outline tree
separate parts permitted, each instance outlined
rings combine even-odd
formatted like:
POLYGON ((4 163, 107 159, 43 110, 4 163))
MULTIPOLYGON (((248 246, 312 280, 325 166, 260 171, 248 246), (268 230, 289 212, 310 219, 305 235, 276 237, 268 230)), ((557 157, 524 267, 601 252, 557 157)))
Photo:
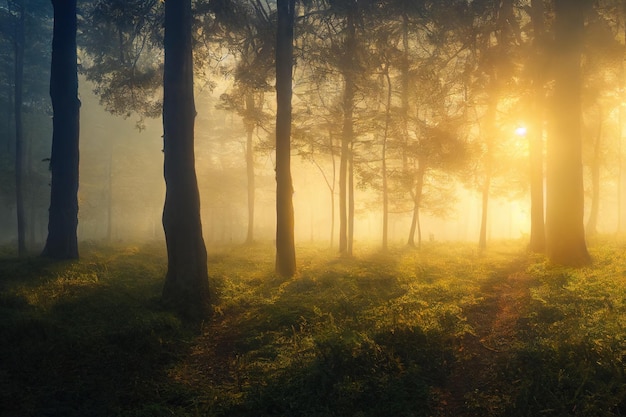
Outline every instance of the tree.
POLYGON ((42 255, 57 259, 75 259, 79 257, 77 240, 78 210, 79 161, 79 120, 80 102, 78 98, 77 58, 76 37, 77 25, 76 0, 52 0, 54 19, 51 67, 50 90, 53 112, 53 128, 52 151, 50 160, 51 180, 51 191, 48 226, 48 235, 42 255))
POLYGON ((294 217, 292 196, 293 188, 290 167, 291 108, 293 60, 293 41, 295 6, 295 0, 277 0, 277 9, 276 70, 277 113, 276 120, 276 202, 277 218, 276 241, 276 272, 282 276, 287 277, 293 276, 296 271, 296 262, 294 238, 294 217))
POLYGON ((139 116, 138 127, 142 126, 143 117, 156 118, 161 115, 162 105, 160 91, 162 79, 162 33, 163 11, 162 2, 157 0, 97 0, 85 6, 85 24, 80 37, 81 47, 85 54, 81 67, 81 71, 89 82, 94 82, 94 90, 107 110, 113 114, 129 117, 133 114, 139 116))
POLYGON ((590 199, 590 208, 585 230, 587 237, 594 236, 597 232, 597 225, 602 209, 601 197, 606 193, 600 191, 604 190, 611 180, 619 175, 618 163, 619 157, 614 151, 620 147, 614 138, 619 135, 613 114, 619 114, 622 101, 621 92, 615 90, 615 86, 620 84, 620 74, 623 55, 623 47, 616 39, 616 30, 612 30, 611 23, 613 15, 604 15, 596 9, 589 9, 585 29, 584 60, 582 67, 583 88, 582 92, 583 132, 583 162, 589 173, 590 199), (609 171, 608 181, 602 181, 601 177, 604 171, 609 171))
POLYGON ((532 94, 531 100, 532 104, 532 121, 528 132, 530 177, 530 198, 531 202, 530 219, 531 224, 529 249, 534 252, 541 253, 545 251, 544 193, 543 184, 544 177, 543 166, 543 140, 544 108, 545 97, 543 69, 545 65, 545 45, 544 14, 543 0, 532 0, 530 14, 534 34, 533 45, 533 51, 534 55, 531 62, 532 94))
POLYGON ((553 123, 547 142, 546 205, 546 249, 550 260, 555 263, 570 266, 580 266, 590 262, 590 257, 586 246, 583 222, 584 208, 581 138, 581 60, 585 0, 555 0, 554 68, 555 80, 552 108, 553 123))
POLYGON ((218 65, 219 69, 224 71, 220 75, 234 75, 234 88, 222 95, 220 107, 236 112, 242 119, 246 134, 245 151, 247 186, 248 224, 245 244, 254 243, 256 185, 254 132, 260 127, 264 128, 268 118, 264 112, 265 94, 271 88, 268 80, 273 76, 274 66, 275 23, 272 19, 270 4, 247 0, 228 0, 221 2, 206 1, 197 5, 199 11, 203 13, 202 36, 204 47, 200 51, 205 54, 204 64, 212 59, 218 64, 226 53, 235 59, 234 68, 218 65))
POLYGON ((346 32, 342 59, 340 70, 343 76, 344 86, 342 106, 343 116, 339 173, 339 185, 340 193, 339 202, 340 206, 339 221, 339 250, 342 256, 352 256, 352 242, 354 214, 352 210, 353 206, 348 200, 353 201, 353 194, 352 181, 348 181, 348 166, 353 164, 352 152, 354 137, 354 105, 356 87, 355 72, 357 68, 355 55, 357 43, 356 34, 356 2, 350 1, 350 5, 346 6, 346 32))
POLYGON ((187 317, 198 318, 209 311, 210 296, 208 279, 206 247, 203 239, 200 215, 200 201, 195 168, 194 141, 194 123, 196 115, 193 86, 193 63, 191 25, 192 21, 191 0, 165 0, 165 36, 164 40, 165 54, 163 86, 164 174, 166 185, 166 194, 163 215, 163 225, 165 233, 168 258, 168 267, 162 294, 162 301, 187 317))
POLYGON ((25 32, 25 9, 24 0, 20 0, 17 6, 18 19, 15 23, 14 38, 14 107, 15 131, 15 182, 18 247, 18 255, 23 257, 26 253, 25 230, 24 187, 24 164, 25 160, 24 143, 24 128, 22 119, 24 68, 25 32))

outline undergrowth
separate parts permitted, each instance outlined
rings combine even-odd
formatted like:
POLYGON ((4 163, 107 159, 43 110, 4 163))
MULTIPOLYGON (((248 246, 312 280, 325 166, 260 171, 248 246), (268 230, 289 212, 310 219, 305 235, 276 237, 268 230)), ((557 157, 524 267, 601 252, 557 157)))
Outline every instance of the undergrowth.
POLYGON ((483 254, 472 245, 431 242, 419 250, 397 248, 385 253, 365 249, 353 258, 340 259, 334 251, 310 245, 298 247, 299 273, 292 279, 275 276, 273 247, 261 244, 223 248, 209 252, 209 267, 214 313, 199 327, 192 328, 160 306, 159 298, 167 261, 162 245, 122 246, 83 245, 81 261, 56 263, 37 258, 20 260, 3 251, 0 273, 0 416, 539 416, 618 416, 626 413, 626 385, 624 362, 626 351, 626 257, 621 243, 605 241, 592 245, 593 265, 579 270, 551 266, 543 257, 527 254, 520 242, 506 242, 483 254))

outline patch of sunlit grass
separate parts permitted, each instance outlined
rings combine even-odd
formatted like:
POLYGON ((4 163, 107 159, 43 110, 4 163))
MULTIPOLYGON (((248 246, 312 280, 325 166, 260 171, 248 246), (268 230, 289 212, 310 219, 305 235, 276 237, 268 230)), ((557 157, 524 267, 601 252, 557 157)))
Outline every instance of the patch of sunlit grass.
POLYGON ((528 344, 518 352, 515 364, 520 367, 516 375, 524 376, 516 406, 528 414, 549 413, 556 415, 573 414, 587 416, 604 416, 621 415, 626 408, 626 363, 626 329, 623 324, 626 319, 626 258, 622 245, 607 241, 598 241, 590 248, 594 263, 586 268, 575 269, 553 266, 544 261, 529 264, 528 271, 538 279, 537 284, 532 290, 533 307, 527 318, 526 327, 528 344))

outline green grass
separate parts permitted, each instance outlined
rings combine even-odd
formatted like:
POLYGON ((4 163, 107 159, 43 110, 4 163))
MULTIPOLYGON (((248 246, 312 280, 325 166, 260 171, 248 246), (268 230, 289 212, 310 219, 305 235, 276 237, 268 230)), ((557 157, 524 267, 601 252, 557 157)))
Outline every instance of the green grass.
POLYGON ((598 241, 591 246, 595 264, 579 270, 552 266, 542 257, 525 254, 521 242, 505 242, 480 255, 473 245, 430 243, 420 251, 398 248, 386 253, 364 249, 351 259, 338 259, 336 252, 310 245, 298 247, 299 275, 289 280, 274 275, 274 249, 268 245, 237 246, 211 251, 208 259, 215 314, 200 325, 190 326, 160 306, 159 298, 166 265, 164 249, 159 245, 112 247, 84 244, 79 262, 52 263, 38 258, 19 260, 3 248, 0 271, 0 416, 557 416, 617 416, 626 414, 626 255, 623 242, 598 241))

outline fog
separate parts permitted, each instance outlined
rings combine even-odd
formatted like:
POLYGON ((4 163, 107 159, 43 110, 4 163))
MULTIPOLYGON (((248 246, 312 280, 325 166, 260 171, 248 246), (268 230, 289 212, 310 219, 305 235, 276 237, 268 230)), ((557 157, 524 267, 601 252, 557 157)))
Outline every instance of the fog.
MULTIPOLYGON (((389 186, 389 244, 406 245, 413 214, 415 175, 427 155, 428 168, 420 198, 418 231, 424 244, 441 241, 478 241, 483 205, 481 189, 487 169, 491 174, 487 215, 487 239, 492 240, 528 238, 530 226, 528 123, 533 122, 521 78, 536 63, 516 57, 512 70, 506 61, 518 46, 512 40, 489 38, 488 48, 498 48, 502 61, 492 65, 510 79, 509 85, 469 86, 459 75, 462 66, 477 65, 472 74, 484 78, 482 65, 452 32, 450 22, 435 15, 427 26, 412 26, 404 43, 387 39, 391 45, 377 45, 362 28, 357 31, 364 45, 371 43, 369 52, 375 63, 363 68, 354 106, 354 136, 351 140, 354 176, 354 246, 381 244, 383 231, 382 142, 390 142, 386 161, 389 186), (386 59, 386 47, 414 60, 410 96, 401 98, 402 66, 386 59), (404 99, 415 114, 403 133, 397 115, 404 99), (444 47, 425 35, 426 29, 446 34, 444 47), (384 70, 389 78, 389 100, 385 101, 384 70), (495 114, 491 131, 485 121, 492 109, 495 114), (384 112, 389 113, 385 128, 384 112)), ((252 134, 254 161, 254 242, 273 242, 275 231, 274 127, 275 103, 272 74, 254 65, 270 65, 247 56, 245 50, 226 49, 228 36, 196 50, 204 64, 196 68, 196 97, 195 152, 204 238, 209 246, 244 243, 248 237, 248 181, 246 167, 246 146, 249 123, 229 100, 251 89, 256 112, 252 134)), ((79 240, 84 241, 164 241, 161 219, 165 190, 163 175, 162 126, 160 118, 143 117, 132 102, 110 100, 107 105, 125 117, 110 114, 100 102, 105 86, 94 84, 85 78, 98 72, 96 56, 101 52, 90 43, 104 39, 85 29, 80 56, 83 73, 80 78, 80 139, 79 240)), ((305 44, 312 34, 302 33, 298 41, 312 54, 311 65, 299 56, 294 75, 292 159, 296 241, 337 246, 339 224, 339 158, 343 78, 341 63, 318 58, 313 47, 305 44), (319 76, 320 68, 329 73, 319 76)), ((592 198, 592 165, 600 171, 599 212, 596 230, 601 233, 618 233, 625 209, 621 202, 622 166, 623 111, 615 97, 616 70, 607 57, 612 51, 590 48, 584 74, 586 97, 583 103, 583 156, 585 187, 585 223, 589 217, 592 198)), ((26 81, 34 92, 24 101, 27 149, 27 239, 30 250, 36 253, 45 241, 50 180, 46 165, 50 155, 51 113, 43 87, 33 87, 48 80, 49 55, 39 55, 40 71, 26 81)), ((16 241, 16 208, 11 155, 15 152, 9 94, 1 96, 8 113, 2 121, 2 174, 4 179, 0 208, 0 242, 7 243, 16 241)), ((144 70, 159 83, 159 72, 149 68, 162 58, 160 45, 150 44, 142 55, 134 56, 138 71, 144 70)), ((152 85, 136 100, 148 106, 159 102, 159 90, 152 85)), ((606 27, 589 25, 589 42, 604 42, 606 27)), ((331 33, 315 47, 343 48, 331 33)), ((124 83, 115 86, 120 97, 134 96, 136 89, 124 83)), ((528 23, 529 18, 522 9, 511 12, 520 23, 528 23)), ((123 53, 131 53, 139 41, 130 37, 123 53)), ((48 40, 50 27, 44 24, 39 29, 48 40)), ((534 33, 530 31, 515 42, 527 42, 534 33)), ((117 66, 107 71, 124 73, 117 66)), ((390 17, 389 28, 398 23, 390 17)), ((9 46, 10 36, 1 39, 9 46)), ((482 23, 478 14, 474 26, 482 23)), ((208 36, 199 30, 197 37, 208 36)))
MULTIPOLYGON (((106 113, 86 83, 81 83, 81 138, 79 239, 84 240, 163 240, 163 233, 160 221, 165 189, 162 173, 162 129, 160 120, 145 119, 140 131, 135 117, 126 119, 106 113)), ((211 107, 211 99, 199 106, 196 127, 196 165, 201 197, 204 234, 207 244, 241 243, 246 240, 247 220, 247 203, 245 165, 245 133, 238 117, 211 107), (218 141, 211 138, 212 131, 220 131, 229 136, 218 141), (211 112, 224 114, 208 118, 202 116, 211 112), (207 125, 221 119, 223 126, 207 125)), ((295 234, 298 241, 312 241, 331 244, 331 200, 328 188, 320 171, 315 165, 296 156, 291 160, 294 185, 295 234)), ((425 240, 472 241, 477 240, 481 209, 479 193, 465 189, 460 183, 456 188, 456 202, 445 216, 422 215, 421 226, 425 240)), ((261 241, 272 241, 275 225, 273 156, 271 152, 257 151, 255 157, 256 190, 255 239, 261 241)), ((492 239, 517 239, 529 233, 528 195, 518 199, 495 198, 490 202, 488 235, 492 239)), ((380 239, 382 227, 380 196, 370 190, 356 189, 355 240, 373 243, 380 239)), ((608 233, 616 230, 615 184, 609 178, 603 185, 605 198, 598 230, 608 233)), ((390 214, 390 240, 398 244, 406 243, 411 216, 410 209, 390 214)), ((2 226, 2 241, 7 242, 15 239, 14 210, 5 204, 2 226)), ((40 208, 33 219, 36 239, 39 244, 45 239, 45 211, 40 208)), ((256 140, 268 140, 266 132, 260 132, 256 140)), ((40 148, 36 160, 45 155, 40 148)), ((47 196, 41 195, 38 201, 42 204, 47 196)), ((335 207, 335 235, 338 223, 335 207)), ((45 194, 46 188, 41 186, 39 193, 45 194)), ((328 169, 329 161, 321 161, 328 169)))
MULTIPOLYGON (((79 206, 79 239, 83 241, 121 241, 164 240, 161 217, 165 191, 162 169, 162 127, 160 119, 114 116, 106 111, 93 92, 93 86, 81 78, 81 148, 79 206)), ((196 165, 200 194, 204 238, 209 246, 243 243, 246 239, 247 223, 247 186, 245 156, 246 133, 241 118, 231 112, 217 108, 220 91, 197 90, 196 97, 198 115, 196 121, 196 165)), ((335 226, 331 236, 332 209, 330 192, 322 172, 332 179, 332 164, 329 155, 319 155, 314 162, 301 158, 295 150, 292 157, 292 173, 294 184, 295 237, 298 242, 315 242, 326 246, 337 242, 338 224, 338 205, 335 209, 335 226)), ((479 191, 467 189, 459 180, 454 183, 454 201, 443 214, 421 213, 422 241, 478 241, 481 212, 481 197, 479 191)), ((274 154, 261 143, 271 142, 273 132, 257 129, 255 133, 255 216, 254 239, 260 242, 272 242, 275 233, 274 178, 274 154)), ((529 232, 529 196, 525 187, 516 191, 517 198, 493 196, 489 204, 488 236, 490 240, 526 238, 529 232)), ((381 240, 382 228, 381 194, 366 187, 355 187, 355 247, 360 244, 375 245, 381 240)), ((617 180, 608 172, 603 175, 601 211, 597 230, 602 233, 617 232, 617 180)), ((45 237, 48 178, 37 176, 35 210, 29 222, 32 249, 42 244, 45 237)), ((393 201, 388 225, 390 244, 401 245, 407 242, 412 210, 406 201, 393 201)), ((3 206, 1 241, 6 243, 16 240, 15 207, 6 201, 3 206)), ((47 157, 45 145, 31 151, 31 163, 44 172, 41 160, 47 157)), ((51 137, 51 124, 48 117, 36 122, 37 130, 31 134, 51 137)), ((511 136, 518 134, 517 141, 525 140, 514 127, 511 136)))

